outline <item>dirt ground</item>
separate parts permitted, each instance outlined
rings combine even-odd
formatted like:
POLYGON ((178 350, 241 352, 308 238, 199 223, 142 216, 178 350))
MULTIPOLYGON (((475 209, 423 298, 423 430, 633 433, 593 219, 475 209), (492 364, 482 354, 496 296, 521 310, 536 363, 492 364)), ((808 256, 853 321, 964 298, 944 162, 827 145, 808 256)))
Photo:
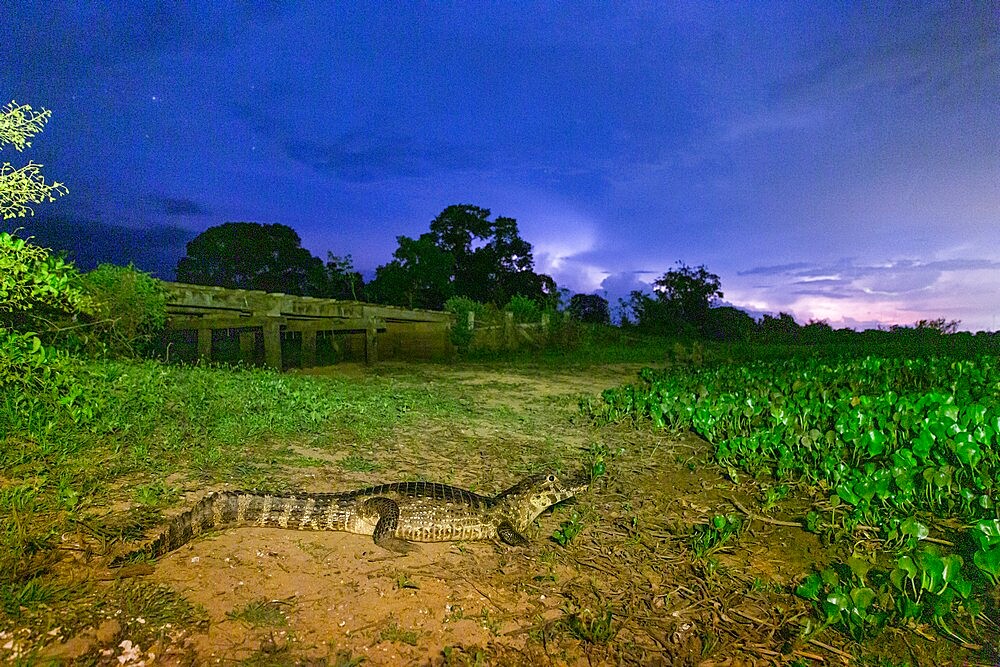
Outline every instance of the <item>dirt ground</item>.
MULTIPOLYGON (((708 459, 708 445, 694 437, 626 427, 595 427, 579 415, 579 400, 597 397, 603 389, 634 379, 639 366, 615 366, 563 372, 544 369, 430 365, 414 367, 384 365, 372 370, 350 365, 317 371, 363 378, 368 373, 393 376, 406 385, 461 388, 468 418, 423 419, 396 431, 386 441, 361 445, 336 432, 291 445, 300 454, 331 463, 351 454, 378 462, 378 470, 351 472, 335 465, 298 468, 288 472, 303 491, 340 491, 374 483, 420 478, 449 483, 491 495, 530 471, 550 466, 566 473, 581 472, 595 446, 607 451, 608 473, 582 496, 543 515, 529 548, 487 543, 421 544, 416 552, 398 557, 375 546, 370 538, 341 533, 241 528, 199 538, 151 565, 92 576, 123 577, 116 585, 162 585, 205 612, 196 627, 162 628, 147 645, 128 639, 129 630, 155 621, 111 615, 103 624, 49 648, 48 658, 109 664, 385 665, 498 664, 804 665, 851 664, 852 647, 832 631, 808 642, 798 638, 811 609, 789 593, 790 584, 833 554, 799 527, 756 521, 731 545, 704 559, 692 556, 691 533, 717 515, 759 511, 760 491, 754 484, 735 485, 708 459), (570 519, 581 525, 580 533, 563 548, 548 536, 570 519)), ((922 664, 957 664, 965 659, 945 641, 936 649, 921 648, 922 664)), ((802 517, 809 499, 783 500, 769 516, 776 520, 802 517)), ((202 495, 193 488, 181 504, 186 507, 202 495)), ((908 646, 909 636, 888 635, 908 646)))

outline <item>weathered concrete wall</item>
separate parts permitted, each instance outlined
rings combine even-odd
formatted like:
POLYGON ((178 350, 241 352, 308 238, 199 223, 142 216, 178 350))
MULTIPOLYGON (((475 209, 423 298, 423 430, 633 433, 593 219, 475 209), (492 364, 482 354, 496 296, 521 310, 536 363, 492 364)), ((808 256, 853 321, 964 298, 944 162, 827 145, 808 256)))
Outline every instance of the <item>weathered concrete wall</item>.
POLYGON ((366 303, 176 283, 165 283, 167 289, 168 337, 175 356, 268 365, 275 368, 303 367, 359 358, 371 364, 380 359, 430 359, 447 357, 454 353, 447 336, 454 317, 450 314, 436 311, 412 310, 366 303))

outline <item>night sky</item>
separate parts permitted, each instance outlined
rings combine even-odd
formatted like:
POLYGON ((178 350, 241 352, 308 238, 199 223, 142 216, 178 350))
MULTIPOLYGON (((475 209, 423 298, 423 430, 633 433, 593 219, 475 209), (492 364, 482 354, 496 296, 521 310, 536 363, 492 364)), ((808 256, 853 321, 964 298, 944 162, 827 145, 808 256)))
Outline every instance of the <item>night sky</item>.
POLYGON ((169 279, 187 241, 205 228, 228 221, 283 223, 295 229, 316 256, 349 254, 366 276, 391 259, 398 235, 418 236, 447 204, 470 203, 516 219, 535 252, 536 268, 575 293, 602 290, 613 301, 684 261, 719 274, 726 301, 754 312, 791 312, 801 323, 822 317, 836 327, 913 322, 922 318, 960 319, 968 330, 1000 329, 1000 4, 994 1, 867 3, 710 2, 568 3, 142 2, 101 2, 5 1, 0 16, 0 105, 13 100, 53 110, 53 119, 24 154, 4 149, 1 160, 41 162, 48 179, 66 182, 71 194, 39 208, 25 229, 50 246, 70 249, 82 267, 99 260, 135 264, 169 279))

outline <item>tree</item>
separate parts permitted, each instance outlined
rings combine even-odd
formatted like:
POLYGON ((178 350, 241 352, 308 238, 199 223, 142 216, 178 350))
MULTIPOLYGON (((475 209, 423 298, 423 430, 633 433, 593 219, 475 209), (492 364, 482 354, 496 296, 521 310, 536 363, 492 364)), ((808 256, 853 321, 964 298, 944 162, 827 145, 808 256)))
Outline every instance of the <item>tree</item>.
MULTIPOLYGON (((0 213, 4 220, 35 214, 30 205, 55 200, 55 197, 67 194, 69 190, 60 182, 47 183, 39 170, 43 165, 31 162, 17 170, 10 163, 5 161, 0 166, 0 213)), ((51 111, 44 109, 36 113, 30 105, 19 105, 13 101, 0 111, 0 151, 4 144, 12 144, 19 153, 31 145, 31 138, 43 130, 44 126, 51 116, 51 111)))
POLYGON ((327 256, 326 273, 329 284, 326 293, 322 295, 328 298, 357 301, 364 299, 364 282, 362 274, 355 270, 351 254, 341 257, 328 252, 327 256))
POLYGON ((217 286, 234 289, 252 289, 308 296, 325 296, 329 291, 329 279, 322 261, 301 246, 301 239, 292 228, 279 224, 264 224, 248 222, 231 222, 209 228, 187 244, 187 254, 177 263, 177 280, 181 282, 217 286))
POLYGON ((691 268, 678 261, 678 268, 667 271, 653 283, 654 290, 652 297, 640 291, 631 292, 629 300, 623 303, 624 310, 631 313, 631 318, 639 328, 666 335, 701 336, 711 335, 711 323, 710 310, 714 302, 723 297, 720 279, 702 266, 691 268))
POLYGON ((703 332, 709 320, 709 311, 715 301, 724 297, 719 276, 708 272, 704 265, 692 268, 678 261, 678 268, 669 271, 652 283, 658 299, 666 303, 678 318, 703 332))
POLYGON ((761 337, 765 342, 787 344, 797 342, 802 327, 796 323, 794 319, 790 314, 780 311, 777 318, 766 313, 758 326, 758 330, 761 337))
POLYGON ((568 311, 573 318, 581 322, 597 324, 610 324, 610 313, 608 301, 599 295, 578 293, 571 297, 568 307, 568 311))
POLYGON ((369 295, 375 302, 411 308, 442 309, 446 301, 455 294, 452 279, 454 268, 454 257, 439 247, 430 233, 425 233, 416 240, 405 236, 397 237, 398 247, 391 262, 377 268, 375 280, 369 285, 369 295))
POLYGON ((708 338, 721 341, 747 341, 751 339, 756 329, 756 322, 747 312, 731 306, 711 307, 707 325, 703 332, 708 338))
POLYGON ((376 283, 380 283, 374 291, 382 302, 405 304, 412 300, 422 303, 423 307, 441 309, 449 296, 456 295, 502 307, 514 296, 524 296, 547 306, 557 295, 555 283, 550 277, 535 273, 531 244, 520 237, 516 220, 505 216, 490 220, 491 210, 471 205, 454 205, 446 207, 431 223, 430 231, 416 240, 399 236, 400 248, 395 254, 395 260, 377 271, 376 283), (445 266, 446 259, 450 257, 450 266, 445 266))

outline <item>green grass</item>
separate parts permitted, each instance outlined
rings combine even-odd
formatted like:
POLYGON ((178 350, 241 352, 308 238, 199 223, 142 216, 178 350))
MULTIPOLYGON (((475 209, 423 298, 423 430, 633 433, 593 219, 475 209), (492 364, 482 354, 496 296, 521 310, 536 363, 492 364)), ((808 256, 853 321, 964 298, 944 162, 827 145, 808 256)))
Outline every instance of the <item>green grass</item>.
POLYGON ((242 621, 256 627, 262 626, 273 627, 287 626, 288 622, 286 611, 291 605, 288 601, 259 599, 250 602, 241 608, 230 611, 226 615, 229 619, 242 621))
POLYGON ((358 472, 371 472, 376 470, 380 467, 375 463, 356 453, 352 453, 338 460, 336 464, 347 471, 358 472))
POLYGON ((411 630, 405 630, 400 627, 397 622, 393 620, 380 632, 380 641, 398 642, 413 646, 416 646, 418 640, 420 635, 417 631, 411 630))
MULTIPOLYGON (((286 445, 289 438, 321 442, 325 433, 338 433, 342 439, 359 445, 379 441, 413 418, 461 413, 466 409, 444 389, 432 391, 373 376, 362 382, 326 377, 296 376, 263 370, 194 366, 166 366, 156 362, 93 361, 76 363, 68 383, 74 389, 72 401, 43 393, 26 398, 11 387, 0 387, 0 573, 0 630, 43 610, 47 604, 91 594, 87 591, 62 590, 59 578, 52 574, 53 564, 65 555, 59 551, 61 535, 80 535, 98 555, 123 540, 140 539, 151 528, 162 523, 160 510, 182 502, 180 489, 222 484, 273 492, 286 490, 302 457, 286 445), (133 509, 109 513, 107 508, 131 502, 133 509)), ((354 454, 339 463, 348 470, 370 472, 375 464, 354 454)))

